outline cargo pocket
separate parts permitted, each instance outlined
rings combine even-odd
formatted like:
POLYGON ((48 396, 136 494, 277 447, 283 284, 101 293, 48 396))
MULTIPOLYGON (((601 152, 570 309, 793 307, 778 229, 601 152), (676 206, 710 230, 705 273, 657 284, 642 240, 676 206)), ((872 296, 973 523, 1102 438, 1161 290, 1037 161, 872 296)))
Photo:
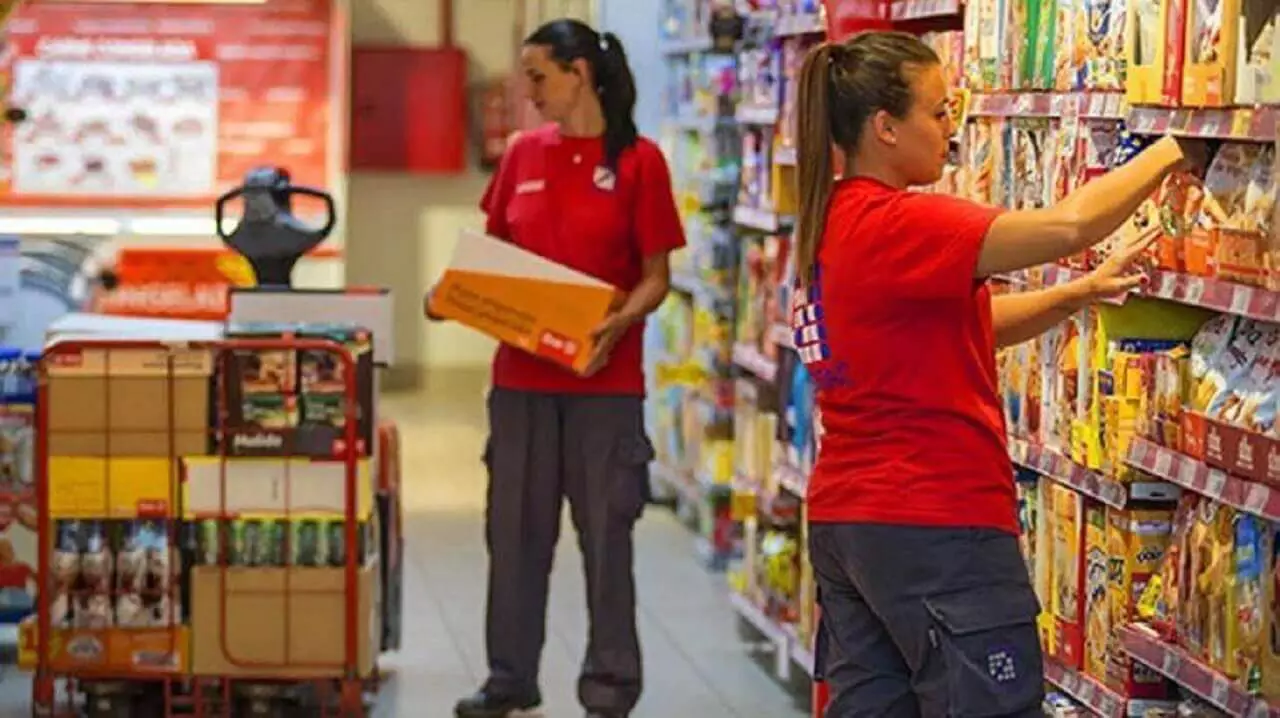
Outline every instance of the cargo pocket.
POLYGON ((643 512, 648 492, 649 474, 649 465, 656 455, 651 442, 644 434, 622 439, 617 446, 613 458, 610 508, 619 516, 629 521, 636 521, 643 512))
POLYGON ((1043 665, 1036 622, 1040 606, 1030 587, 1004 585, 974 588, 925 598, 925 606, 931 618, 930 639, 945 669, 945 715, 951 718, 978 718, 1010 715, 1040 706, 1043 693, 1043 665))

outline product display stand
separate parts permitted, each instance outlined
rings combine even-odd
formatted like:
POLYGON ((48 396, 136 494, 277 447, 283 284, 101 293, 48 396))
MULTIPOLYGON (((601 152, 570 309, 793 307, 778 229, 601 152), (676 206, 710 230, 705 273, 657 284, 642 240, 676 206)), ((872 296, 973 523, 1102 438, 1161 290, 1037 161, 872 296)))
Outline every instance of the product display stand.
MULTIPOLYGON (((786 652, 811 672, 816 614, 803 534, 804 496, 813 455, 812 384, 789 347, 789 218, 793 213, 795 73, 807 47, 827 34, 837 40, 861 29, 895 28, 917 33, 937 51, 956 93, 955 160, 936 186, 923 188, 1014 209, 1046 207, 1167 133, 1216 140, 1202 190, 1175 174, 1115 237, 1158 230, 1150 282, 1139 292, 1082 313, 1037 340, 1001 351, 998 360, 1012 463, 1018 468, 1024 551, 1041 603, 1049 715, 1280 715, 1280 652, 1267 637, 1280 628, 1274 597, 1280 549, 1280 440, 1274 407, 1280 386, 1280 246, 1275 226, 1280 53, 1271 48, 1280 11, 1274 2, 1194 9, 1179 0, 1113 3, 896 0, 882 3, 824 2, 731 2, 747 24, 733 57, 696 54, 717 44, 699 34, 716 3, 673 2, 666 23, 674 55, 668 141, 677 185, 706 193, 721 167, 731 165, 737 178, 733 201, 708 214, 704 202, 685 201, 690 249, 672 262, 685 299, 672 298, 654 319, 676 360, 661 364, 658 375, 686 383, 651 395, 661 462, 668 477, 702 476, 726 493, 731 581, 734 608, 766 636, 786 635, 786 652), (735 367, 732 433, 717 441, 694 441, 703 430, 685 399, 706 377, 685 367, 710 338, 735 367), (726 108, 713 127, 741 141, 733 162, 703 151, 701 107, 726 108), (735 307, 731 319, 705 310, 712 297, 735 307)), ((1104 260, 1114 240, 1059 264, 991 279, 994 292, 1030 290, 1073 281, 1104 260)), ((815 696, 815 717, 822 714, 826 699, 815 696)))

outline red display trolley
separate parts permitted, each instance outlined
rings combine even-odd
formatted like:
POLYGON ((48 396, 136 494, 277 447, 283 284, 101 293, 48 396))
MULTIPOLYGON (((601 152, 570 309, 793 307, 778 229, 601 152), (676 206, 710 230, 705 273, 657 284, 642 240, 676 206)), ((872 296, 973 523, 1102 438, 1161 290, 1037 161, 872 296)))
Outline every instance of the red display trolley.
POLYGON ((377 681, 376 659, 384 644, 382 542, 371 411, 361 410, 360 373, 369 370, 347 345, 328 339, 265 338, 185 343, 73 340, 51 344, 40 366, 35 469, 39 533, 37 611, 21 629, 20 661, 33 671, 33 715, 141 716, 365 716, 377 681))

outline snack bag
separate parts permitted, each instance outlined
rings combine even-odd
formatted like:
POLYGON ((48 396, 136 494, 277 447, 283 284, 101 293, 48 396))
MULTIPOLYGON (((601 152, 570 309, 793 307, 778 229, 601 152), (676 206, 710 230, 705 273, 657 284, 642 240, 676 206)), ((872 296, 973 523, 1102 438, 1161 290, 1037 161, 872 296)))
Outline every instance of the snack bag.
POLYGON ((1239 224, 1243 221, 1246 197, 1248 193, 1252 171, 1262 150, 1260 145, 1252 143, 1226 143, 1221 147, 1211 163, 1204 185, 1205 195, 1186 245, 1186 258, 1187 272, 1200 276, 1215 276, 1218 243, 1222 230, 1239 224))
POLYGON ((1259 433, 1266 433, 1274 423, 1278 378, 1280 374, 1280 327, 1262 323, 1262 339, 1243 377, 1232 387, 1220 412, 1221 418, 1234 425, 1259 433))
POLYGON ((1274 151, 1270 146, 1262 145, 1250 169, 1248 184, 1238 212, 1227 218, 1217 241, 1215 258, 1218 276, 1233 281, 1259 286, 1266 284, 1265 254, 1275 209, 1276 186, 1274 168, 1274 151))
POLYGON ((1084 644, 1084 671, 1101 681, 1106 679, 1107 656, 1111 625, 1110 605, 1108 601, 1108 577, 1110 566, 1110 559, 1106 534, 1107 529, 1106 508, 1103 504, 1089 504, 1085 512, 1085 604, 1083 612, 1085 621, 1084 644))
POLYGON ((1220 356, 1217 365, 1208 372, 1204 381, 1197 389, 1196 401, 1208 396, 1205 412, 1212 417, 1226 421, 1226 414, 1233 410, 1237 389, 1248 377, 1255 360, 1267 345, 1271 343, 1276 326, 1248 319, 1241 321, 1225 352, 1220 356))
POLYGON ((1174 515, 1171 536, 1158 570, 1143 589, 1136 608, 1137 616, 1151 626, 1167 641, 1173 641, 1177 638, 1183 607, 1184 586, 1189 566, 1191 531, 1196 522, 1201 497, 1190 492, 1183 492, 1174 515))
POLYGON ((1204 412, 1215 390, 1204 385, 1210 372, 1215 369, 1236 331, 1241 318, 1228 314, 1220 314, 1209 320, 1202 326, 1192 340, 1190 352, 1189 372, 1190 388, 1188 406, 1193 411, 1204 412))
POLYGON ((1198 503, 1195 517, 1190 527, 1183 561, 1185 568, 1179 588, 1179 615, 1177 636, 1181 645, 1194 655, 1207 660, 1210 654, 1210 640, 1212 636, 1210 625, 1213 612, 1212 595, 1212 579, 1225 580, 1225 575, 1216 559, 1214 536, 1219 512, 1229 509, 1211 500, 1205 500, 1198 503))
POLYGON ((1084 9, 1078 16, 1078 22, 1084 23, 1085 31, 1084 86, 1086 90, 1103 91, 1124 90, 1126 5, 1125 0, 1084 0, 1084 9))
POLYGON ((1235 510, 1225 505, 1217 505, 1213 517, 1209 520, 1208 561, 1202 564, 1197 584, 1206 612, 1204 617, 1206 658, 1216 669, 1234 678, 1236 665, 1234 659, 1238 649, 1238 628, 1235 606, 1235 581, 1236 577, 1235 556, 1235 510))

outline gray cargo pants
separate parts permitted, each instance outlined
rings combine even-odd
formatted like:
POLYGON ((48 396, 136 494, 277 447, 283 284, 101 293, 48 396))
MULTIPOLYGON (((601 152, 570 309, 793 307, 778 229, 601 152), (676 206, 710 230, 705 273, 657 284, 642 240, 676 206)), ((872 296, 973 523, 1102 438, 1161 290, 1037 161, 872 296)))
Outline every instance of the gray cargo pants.
POLYGON ((1038 718, 1043 715, 1043 662, 1036 623, 1039 607, 1015 536, 995 530, 876 525, 815 523, 810 526, 810 546, 822 611, 818 655, 832 694, 826 718, 1038 718))
POLYGON ((587 710, 627 715, 635 705, 641 693, 642 670, 636 620, 632 532, 647 500, 649 463, 654 453, 643 426, 642 397, 543 394, 494 388, 488 398, 490 435, 484 458, 489 472, 486 537, 490 556, 486 632, 490 676, 485 690, 501 695, 525 695, 536 689, 545 632, 549 577, 560 530, 563 500, 567 496, 584 563, 590 629, 578 686, 579 699, 587 710))

